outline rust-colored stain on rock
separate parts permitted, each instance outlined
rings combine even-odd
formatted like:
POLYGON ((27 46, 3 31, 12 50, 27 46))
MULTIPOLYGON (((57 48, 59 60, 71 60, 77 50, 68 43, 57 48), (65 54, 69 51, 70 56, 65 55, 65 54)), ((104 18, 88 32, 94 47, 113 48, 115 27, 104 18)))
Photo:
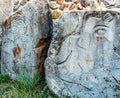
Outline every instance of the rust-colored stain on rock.
POLYGON ((40 63, 38 71, 40 72, 44 72, 44 61, 40 63))
POLYGON ((35 48, 38 48, 45 45, 45 44, 49 44, 51 39, 50 37, 46 38, 41 38, 35 46, 35 48))
POLYGON ((44 63, 46 55, 46 54, 48 47, 47 47, 49 44, 51 40, 51 37, 47 37, 49 38, 43 38, 39 39, 39 40, 35 46, 35 48, 39 48, 37 49, 41 48, 41 51, 36 52, 36 59, 41 61, 38 62, 40 63, 36 65, 39 72, 43 72, 44 70, 44 63))
POLYGON ((16 48, 13 50, 14 57, 16 57, 18 54, 18 57, 20 57, 21 51, 21 49, 19 45, 17 44, 16 48))
POLYGON ((89 79, 87 75, 86 78, 87 82, 89 79))
POLYGON ((3 23, 4 27, 8 27, 9 23, 10 25, 12 21, 13 20, 11 15, 4 23, 4 25, 3 23))

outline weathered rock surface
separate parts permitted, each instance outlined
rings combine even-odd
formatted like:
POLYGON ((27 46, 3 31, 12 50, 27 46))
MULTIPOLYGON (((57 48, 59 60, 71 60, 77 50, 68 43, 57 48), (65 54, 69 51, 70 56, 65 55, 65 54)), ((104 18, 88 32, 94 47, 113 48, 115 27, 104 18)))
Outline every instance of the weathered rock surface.
POLYGON ((46 75, 46 79, 49 86, 54 92, 60 96, 70 96, 71 98, 74 96, 78 96, 78 98, 113 98, 120 97, 120 42, 119 44, 120 38, 120 14, 119 12, 114 10, 92 11, 87 11, 83 10, 85 11, 71 11, 63 12, 61 16, 57 19, 53 21, 54 27, 53 33, 54 35, 48 52, 48 56, 45 63, 46 75))
POLYGON ((3 74, 7 74, 13 78, 14 79, 19 79, 19 76, 23 75, 31 81, 34 75, 37 71, 41 71, 43 70, 43 66, 44 60, 46 56, 46 52, 50 41, 51 39, 51 34, 52 30, 51 25, 52 24, 50 12, 48 7, 48 3, 45 1, 40 1, 34 0, 36 1, 31 1, 29 2, 25 5, 10 16, 9 17, 5 22, 4 25, 2 39, 2 58, 1 62, 2 62, 1 66, 1 70, 3 74))
MULTIPOLYGON (((5 21, 6 18, 10 15, 13 9, 13 0, 0 0, 0 23, 2 22, 5 21)), ((1 25, 1 24, 0 25, 1 25)))

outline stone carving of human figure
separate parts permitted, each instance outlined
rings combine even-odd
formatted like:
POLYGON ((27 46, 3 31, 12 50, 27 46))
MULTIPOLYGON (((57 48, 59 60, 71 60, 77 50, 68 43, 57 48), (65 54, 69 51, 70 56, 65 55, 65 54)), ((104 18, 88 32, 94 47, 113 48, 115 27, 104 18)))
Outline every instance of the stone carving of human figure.
POLYGON ((45 64, 46 70, 46 76, 47 82, 52 90, 57 94, 62 95, 74 96, 73 95, 83 98, 102 98, 106 97, 113 98, 115 94, 120 93, 120 90, 116 91, 114 91, 115 84, 116 85, 118 85, 120 78, 120 27, 119 29, 120 24, 119 13, 114 11, 83 11, 85 12, 73 13, 64 13, 59 20, 60 21, 54 21, 57 23, 55 24, 56 28, 55 31, 58 32, 54 35, 54 39, 53 39, 49 49, 48 57, 45 64), (72 20, 69 20, 65 19, 67 15, 68 18, 72 20))
MULTIPOLYGON (((88 52, 87 57, 86 61, 89 62, 93 61, 93 64, 91 63, 90 65, 95 65, 92 67, 97 68, 99 68, 104 66, 108 66, 110 65, 109 63, 111 59, 111 55, 113 54, 113 45, 115 30, 115 21, 114 16, 110 13, 107 13, 103 14, 103 15, 99 17, 100 16, 91 17, 91 15, 85 17, 90 17, 85 21, 84 26, 83 33, 81 33, 82 37, 81 37, 83 40, 86 40, 87 47, 86 48, 89 53, 88 52), (83 38, 87 35, 88 37, 85 39, 83 38)), ((83 43, 85 44, 84 41, 83 43)), ((79 44, 81 44, 80 42, 79 44)))
POLYGON ((104 67, 108 67, 110 66, 110 62, 113 52, 113 45, 115 30, 115 19, 114 14, 107 12, 107 13, 105 12, 100 14, 100 12, 92 13, 86 12, 84 15, 83 20, 82 27, 78 27, 80 28, 80 30, 79 34, 73 34, 66 38, 64 42, 62 44, 59 52, 55 59, 56 65, 57 63, 57 67, 56 71, 57 71, 61 74, 60 76, 67 78, 69 77, 69 80, 71 76, 73 78, 78 76, 82 73, 80 72, 90 72, 91 70, 100 68, 104 67))

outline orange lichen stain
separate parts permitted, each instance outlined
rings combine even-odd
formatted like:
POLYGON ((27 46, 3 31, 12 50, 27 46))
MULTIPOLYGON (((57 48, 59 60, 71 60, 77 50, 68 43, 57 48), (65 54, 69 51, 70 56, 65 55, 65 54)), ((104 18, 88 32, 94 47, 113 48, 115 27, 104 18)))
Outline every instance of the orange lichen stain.
POLYGON ((60 5, 62 5, 62 4, 64 0, 56 0, 56 3, 60 5))
POLYGON ((4 23, 5 24, 3 24, 5 28, 8 27, 9 23, 10 25, 13 20, 11 15, 4 23))
POLYGON ((75 0, 74 3, 76 4, 80 3, 80 0, 75 0))
POLYGON ((87 82, 89 79, 87 75, 86 78, 87 82))
POLYGON ((60 17, 61 13, 62 12, 56 10, 52 12, 52 19, 58 19, 60 17))
POLYGON ((99 37, 96 37, 97 41, 99 41, 99 37))
POLYGON ((14 57, 16 57, 18 55, 19 58, 21 54, 21 49, 19 45, 17 44, 16 48, 13 50, 14 57))
POLYGON ((103 40, 104 38, 105 37, 100 37, 100 40, 103 40))
POLYGON ((44 38, 40 39, 36 45, 35 44, 35 48, 38 48, 45 45, 45 44, 49 44, 49 43, 51 39, 49 36, 48 38, 44 38))

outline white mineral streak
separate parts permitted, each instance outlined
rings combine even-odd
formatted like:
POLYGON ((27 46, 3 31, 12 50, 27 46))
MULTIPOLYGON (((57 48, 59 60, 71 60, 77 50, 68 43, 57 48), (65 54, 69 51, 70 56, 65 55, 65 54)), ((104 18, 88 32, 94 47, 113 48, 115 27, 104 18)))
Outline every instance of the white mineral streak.
POLYGON ((70 96, 70 98, 74 98, 73 96, 80 98, 116 98, 116 96, 120 97, 120 45, 119 41, 120 29, 120 14, 119 9, 107 9, 107 8, 103 10, 91 11, 93 10, 75 11, 63 11, 61 16, 57 19, 53 20, 53 24, 54 29, 53 32, 54 36, 51 43, 48 53, 48 56, 45 63, 46 75, 46 79, 49 86, 53 91, 61 97, 64 96, 70 96))

